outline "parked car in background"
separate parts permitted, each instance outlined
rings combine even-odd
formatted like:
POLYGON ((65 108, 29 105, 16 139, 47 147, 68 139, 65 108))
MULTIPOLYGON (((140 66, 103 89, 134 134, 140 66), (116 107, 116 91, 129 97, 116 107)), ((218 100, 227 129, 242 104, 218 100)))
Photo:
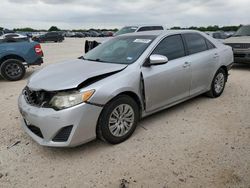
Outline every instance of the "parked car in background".
POLYGON ((11 81, 16 81, 21 79, 24 77, 26 70, 27 67, 34 65, 41 65, 43 62, 43 52, 39 43, 35 42, 23 41, 17 41, 15 42, 4 39, 0 41, 0 75, 5 79, 11 81))
POLYGON ((102 34, 104 37, 109 37, 113 36, 114 33, 111 31, 103 31, 102 34))
POLYGON ((22 126, 27 133, 38 143, 45 146, 64 147, 73 147, 91 141, 97 137, 113 144, 122 142, 130 137, 136 128, 137 122, 142 118, 169 107, 204 93, 213 98, 219 97, 223 93, 228 77, 228 72, 233 61, 233 55, 232 48, 221 43, 203 33, 196 31, 181 30, 155 31, 133 33, 114 37, 90 51, 81 59, 50 65, 33 74, 19 97, 18 106, 23 117, 22 126))
POLYGON ((229 37, 225 32, 221 31, 218 31, 214 32, 207 32, 207 34, 211 36, 221 42, 224 42, 225 39, 229 37))
MULTIPOLYGON (((114 36, 118 36, 124 34, 136 32, 148 31, 157 30, 164 30, 164 27, 160 25, 140 25, 136 26, 126 26, 121 29, 112 35, 114 36)), ((85 43, 85 53, 86 53, 100 44, 107 40, 108 39, 97 39, 93 40, 86 40, 85 43)))
POLYGON ((164 30, 164 26, 160 25, 140 25, 136 26, 126 26, 121 29, 115 33, 114 32, 114 36, 117 36, 123 34, 137 32, 147 31, 158 30, 164 30))
POLYGON ((229 38, 224 41, 225 44, 230 46, 233 48, 234 56, 234 62, 237 63, 250 63, 250 25, 246 25, 239 28, 239 29, 233 36, 229 38))
POLYGON ((62 42, 64 40, 64 36, 63 38, 62 33, 58 32, 48 32, 48 33, 41 35, 35 36, 31 39, 38 42, 49 42, 47 41, 54 42, 62 42))
POLYGON ((80 32, 75 32, 75 35, 74 33, 73 37, 80 38, 84 38, 85 36, 86 35, 80 32))
POLYGON ((7 42, 7 41, 10 42, 23 41, 27 41, 29 40, 28 36, 26 36, 16 33, 8 33, 6 34, 2 34, 4 35, 0 36, 0 40, 3 40, 7 42))

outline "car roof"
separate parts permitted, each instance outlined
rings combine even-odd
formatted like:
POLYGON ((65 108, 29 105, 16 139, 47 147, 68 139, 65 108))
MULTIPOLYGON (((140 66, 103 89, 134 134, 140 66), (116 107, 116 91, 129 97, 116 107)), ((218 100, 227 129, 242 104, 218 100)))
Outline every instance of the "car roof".
POLYGON ((139 32, 124 34, 121 36, 148 36, 146 35, 151 36, 149 35, 153 36, 151 35, 155 36, 168 35, 178 34, 187 33, 201 33, 200 31, 194 30, 155 30, 151 31, 147 31, 139 32))
POLYGON ((141 24, 137 25, 127 25, 123 27, 147 27, 150 26, 148 27, 154 26, 158 26, 165 27, 163 25, 157 24, 141 24))

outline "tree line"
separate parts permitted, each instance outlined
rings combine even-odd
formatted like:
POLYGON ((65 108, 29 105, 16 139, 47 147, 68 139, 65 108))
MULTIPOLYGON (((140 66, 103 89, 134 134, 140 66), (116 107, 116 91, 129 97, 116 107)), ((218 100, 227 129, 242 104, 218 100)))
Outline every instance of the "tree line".
MULTIPOLYGON (((169 28, 173 30, 187 29, 203 31, 236 31, 243 25, 233 26, 223 26, 221 27, 217 25, 213 25, 215 26, 199 27, 192 26, 190 27, 184 27, 176 26, 169 28)), ((67 31, 61 29, 56 26, 51 26, 48 30, 44 29, 39 29, 39 30, 28 27, 20 28, 16 28, 12 29, 15 31, 26 32, 31 32, 48 31, 67 31)), ((89 30, 106 31, 112 31, 116 32, 118 30, 117 28, 113 29, 97 29, 91 28, 93 29, 87 29, 89 30)), ((74 29, 71 31, 76 32, 83 32, 88 30, 86 29, 74 29)), ((2 27, 0 27, 0 31, 4 30, 4 28, 2 27)))

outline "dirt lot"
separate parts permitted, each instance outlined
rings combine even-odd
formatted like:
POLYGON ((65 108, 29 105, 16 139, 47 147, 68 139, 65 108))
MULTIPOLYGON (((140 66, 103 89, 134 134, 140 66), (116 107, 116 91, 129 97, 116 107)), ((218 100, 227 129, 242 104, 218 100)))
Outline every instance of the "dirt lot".
MULTIPOLYGON (((79 187, 83 188, 94 187, 106 187, 110 188, 127 187, 152 188, 181 187, 189 188, 204 187, 218 188, 223 187, 250 188, 250 65, 238 65, 233 68, 223 95, 217 99, 211 99, 201 96, 151 116, 141 121, 133 136, 125 142, 118 145, 110 145, 99 141, 95 141, 76 148, 65 149, 42 147, 35 143, 20 127, 20 115, 17 108, 17 99, 30 74, 41 67, 30 68, 24 81, 8 82, 0 78, 0 158, 0 187, 79 187), (20 141, 17 145, 7 149, 11 144, 20 141)), ((45 55, 45 62, 43 66, 80 56, 83 50, 84 39, 68 39, 62 43, 50 43, 42 44, 45 55)))

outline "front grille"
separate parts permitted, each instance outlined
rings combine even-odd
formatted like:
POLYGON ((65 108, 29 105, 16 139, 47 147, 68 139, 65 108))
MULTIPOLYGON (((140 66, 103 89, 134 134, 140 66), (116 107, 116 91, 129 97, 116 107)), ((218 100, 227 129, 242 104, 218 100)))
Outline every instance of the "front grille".
POLYGON ((66 142, 68 139, 70 134, 73 127, 71 124, 70 126, 69 126, 62 128, 52 140, 52 141, 57 142, 66 142))
POLYGON ((23 91, 23 94, 25 99, 27 103, 34 106, 45 107, 49 107, 49 102, 55 94, 55 93, 44 91, 43 90, 39 91, 34 91, 30 89, 27 87, 25 87, 23 91))
POLYGON ((239 49, 246 49, 250 48, 250 43, 228 43, 230 44, 226 44, 228 45, 232 47, 232 48, 239 49))
POLYGON ((234 57, 245 58, 246 56, 246 54, 234 54, 234 57))

